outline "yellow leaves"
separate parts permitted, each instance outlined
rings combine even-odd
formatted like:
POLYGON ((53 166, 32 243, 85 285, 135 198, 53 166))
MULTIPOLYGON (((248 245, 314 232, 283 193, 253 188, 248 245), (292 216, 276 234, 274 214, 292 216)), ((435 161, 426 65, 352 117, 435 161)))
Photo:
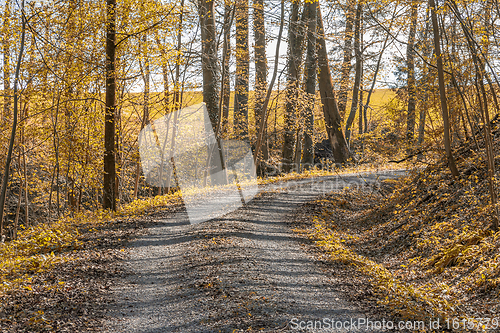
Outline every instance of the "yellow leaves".
POLYGON ((42 310, 35 312, 33 317, 32 317, 28 320, 28 324, 30 325, 34 325, 43 323, 48 324, 51 322, 47 320, 44 315, 44 311, 40 311, 42 310))
POLYGON ((0 244, 0 294, 6 291, 20 288, 25 290, 32 291, 31 285, 26 283, 31 280, 28 275, 40 273, 51 269, 58 263, 68 260, 66 256, 59 254, 69 250, 74 250, 81 247, 81 241, 78 240, 79 233, 76 227, 76 220, 63 219, 54 223, 29 227, 21 231, 18 238, 8 243, 0 244))
MULTIPOLYGON (((436 285, 428 284, 418 287, 398 279, 384 266, 357 253, 348 247, 346 240, 358 238, 345 233, 340 232, 331 228, 327 216, 320 214, 324 216, 317 218, 314 228, 305 231, 308 237, 314 240, 316 245, 324 249, 329 254, 329 259, 351 265, 371 278, 372 283, 380 297, 379 303, 387 306, 404 318, 421 319, 431 317, 445 318, 457 315, 456 310, 457 301, 451 301, 448 296, 450 288, 444 284, 436 285)), ((401 268, 407 268, 407 264, 401 264, 401 268)), ((415 262, 422 261, 417 258, 415 262)))

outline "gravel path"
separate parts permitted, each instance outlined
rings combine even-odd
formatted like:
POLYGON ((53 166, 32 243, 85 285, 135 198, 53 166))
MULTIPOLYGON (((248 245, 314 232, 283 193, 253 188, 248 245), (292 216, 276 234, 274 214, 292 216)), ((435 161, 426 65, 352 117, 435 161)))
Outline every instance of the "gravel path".
MULTIPOLYGON (((263 193, 243 207, 218 219, 190 226, 185 210, 158 217, 154 226, 149 229, 146 235, 132 243, 129 250, 129 259, 125 264, 130 274, 116 283, 112 289, 113 297, 116 301, 109 309, 107 322, 104 331, 109 332, 258 332, 299 332, 298 324, 307 325, 307 321, 328 319, 334 321, 365 318, 365 312, 349 303, 337 282, 333 282, 315 263, 300 246, 300 242, 287 225, 296 209, 326 191, 375 182, 379 179, 394 178, 404 172, 382 172, 363 176, 347 175, 340 177, 325 177, 266 186, 263 193)), ((359 331, 366 331, 366 327, 358 327, 359 331)), ((339 332, 343 330, 329 330, 339 332)))

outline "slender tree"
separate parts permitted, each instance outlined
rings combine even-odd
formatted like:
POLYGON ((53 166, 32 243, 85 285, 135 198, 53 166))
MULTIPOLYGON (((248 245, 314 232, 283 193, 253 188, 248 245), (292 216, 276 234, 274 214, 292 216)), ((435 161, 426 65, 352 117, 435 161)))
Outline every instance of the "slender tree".
MULTIPOLYGON (((428 102, 428 96, 427 92, 429 91, 429 67, 427 63, 424 63, 422 72, 422 76, 421 81, 423 82, 423 86, 420 90, 425 93, 420 93, 421 99, 421 103, 422 107, 420 108, 419 117, 418 133, 417 144, 418 149, 421 151, 424 143, 425 129, 427 109, 426 106, 428 102)), ((426 17, 422 43, 423 54, 426 59, 431 55, 432 49, 429 43, 428 38, 430 32, 429 29, 429 10, 427 10, 427 15, 426 17)), ((423 156, 422 151, 417 156, 418 160, 422 160, 423 156)))
POLYGON ((284 27, 285 9, 285 0, 281 0, 280 28, 279 29, 275 53, 273 74, 269 86, 267 90, 266 96, 264 101, 261 121, 258 127, 259 129, 254 157, 254 164, 257 165, 260 157, 260 149, 262 145, 262 141, 264 136, 264 130, 267 125, 268 111, 268 107, 273 89, 277 77, 279 61, 281 41, 284 27))
POLYGON ((434 38, 434 51, 437 61, 437 65, 439 84, 441 106, 444 129, 443 137, 444 135, 444 145, 448 162, 448 166, 453 177, 458 177, 459 173, 455 163, 451 148, 450 135, 450 128, 445 84, 443 64, 440 42, 440 34, 436 11, 437 9, 434 0, 429 0, 429 6, 431 10, 431 16, 434 38))
POLYGON ((0 242, 3 242, 4 238, 3 232, 4 226, 3 222, 6 197, 10 173, 10 164, 12 159, 13 149, 16 137, 17 124, 18 120, 18 107, 19 102, 18 87, 19 82, 21 65, 23 57, 26 32, 26 19, 24 11, 24 0, 21 3, 21 9, 20 14, 22 22, 21 36, 19 52, 15 72, 13 92, 14 94, 14 102, 12 126, 7 155, 5 165, 0 194, 0 242))

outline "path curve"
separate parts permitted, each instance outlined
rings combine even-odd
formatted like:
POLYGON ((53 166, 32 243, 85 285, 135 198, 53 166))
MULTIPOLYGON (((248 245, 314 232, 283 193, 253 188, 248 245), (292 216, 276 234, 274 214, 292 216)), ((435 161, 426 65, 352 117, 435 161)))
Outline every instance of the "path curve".
MULTIPOLYGON (((332 177, 324 177, 264 186, 265 193, 254 199, 247 205, 218 219, 195 225, 190 225, 185 211, 180 210, 158 219, 145 235, 130 244, 128 260, 125 264, 129 275, 115 284, 111 291, 115 302, 109 309, 104 332, 184 332, 301 332, 297 328, 301 321, 318 320, 347 321, 365 317, 363 310, 351 305, 325 274, 303 250, 287 224, 296 209, 324 192, 351 186, 357 186, 403 175, 405 171, 386 171, 361 175, 355 174, 332 177)), ((366 331, 365 327, 357 330, 350 327, 350 331, 366 331)), ((329 330, 339 332, 343 330, 329 330)))

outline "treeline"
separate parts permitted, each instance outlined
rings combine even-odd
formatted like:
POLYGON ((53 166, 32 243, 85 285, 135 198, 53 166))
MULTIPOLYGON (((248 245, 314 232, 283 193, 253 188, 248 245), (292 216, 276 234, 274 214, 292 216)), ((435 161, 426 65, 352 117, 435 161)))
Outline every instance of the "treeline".
POLYGON ((237 138, 251 143, 259 170, 264 175, 267 166, 273 166, 284 172, 303 171, 319 161, 315 149, 325 138, 332 150, 330 158, 333 163, 376 162, 393 159, 428 161, 445 153, 452 175, 459 177, 452 148, 465 140, 477 141, 478 134, 484 137, 485 147, 476 144, 485 154, 489 169, 491 199, 496 202, 494 150, 488 120, 498 112, 496 61, 500 12, 497 1, 374 1, 352 0, 314 2, 246 0, 224 1, 132 1, 128 0, 22 1, 6 0, 3 5, 1 37, 2 47, 3 104, 0 128, 2 187, 0 195, 0 236, 15 238, 18 226, 41 222, 82 210, 113 209, 138 197, 165 193, 171 189, 152 188, 145 183, 139 161, 137 137, 140 130, 152 121, 175 110, 202 100, 206 103, 212 125, 219 138, 237 138), (382 108, 374 107, 377 89, 388 83, 396 93, 382 108))

